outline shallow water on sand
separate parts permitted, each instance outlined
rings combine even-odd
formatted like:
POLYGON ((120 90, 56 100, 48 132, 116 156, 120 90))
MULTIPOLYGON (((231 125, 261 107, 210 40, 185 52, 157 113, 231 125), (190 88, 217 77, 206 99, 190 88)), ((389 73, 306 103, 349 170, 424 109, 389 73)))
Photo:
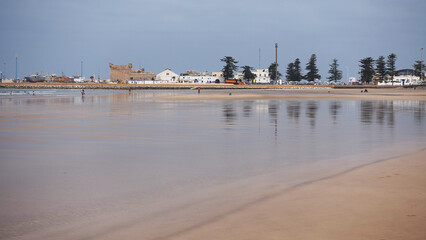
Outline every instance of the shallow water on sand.
MULTIPOLYGON (((388 100, 384 101, 323 99, 190 100, 157 99, 152 97, 194 93, 194 91, 119 91, 87 90, 85 97, 81 97, 79 90, 39 90, 33 95, 18 89, 11 96, 7 90, 0 93, 0 240, 20 236, 24 239, 44 239, 71 236, 75 238, 94 236, 126 222, 145 221, 152 217, 169 216, 181 208, 197 212, 189 207, 208 200, 217 203, 229 203, 229 208, 217 210, 223 214, 260 197, 257 193, 278 190, 331 175, 358 166, 421 148, 426 141, 426 101, 388 100), (99 221, 100 216, 104 217, 103 227, 88 227, 99 221), (82 235, 72 235, 76 227, 82 235)), ((203 220, 213 217, 203 215, 203 220)))

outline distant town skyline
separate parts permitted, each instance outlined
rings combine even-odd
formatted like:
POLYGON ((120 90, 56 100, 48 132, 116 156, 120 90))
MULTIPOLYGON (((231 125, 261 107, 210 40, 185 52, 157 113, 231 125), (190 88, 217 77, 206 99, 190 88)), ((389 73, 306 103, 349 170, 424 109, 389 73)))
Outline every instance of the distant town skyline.
POLYGON ((233 56, 238 62, 239 66, 248 65, 259 69, 259 49, 261 49, 261 68, 267 68, 275 59, 275 43, 279 43, 278 54, 279 71, 285 76, 287 64, 299 58, 304 69, 311 55, 316 54, 321 80, 326 80, 332 59, 337 58, 343 73, 343 82, 352 75, 358 78, 359 60, 366 57, 387 56, 394 52, 397 56, 396 69, 411 68, 416 60, 420 60, 421 50, 426 44, 426 2, 421 0, 401 1, 369 0, 353 1, 292 1, 267 0, 263 1, 233 1, 217 0, 205 1, 193 0, 179 1, 175 0, 141 1, 131 0, 121 1, 77 0, 73 1, 55 0, 2 0, 0 4, 0 71, 9 78, 15 78, 15 57, 18 53, 18 77, 22 78, 34 73, 80 75, 82 60, 84 65, 84 77, 88 78, 93 75, 104 79, 109 78, 109 62, 120 64, 133 63, 133 68, 144 68, 158 74, 168 67, 178 74, 190 69, 201 71, 221 71, 224 63, 219 60, 225 56, 233 56))

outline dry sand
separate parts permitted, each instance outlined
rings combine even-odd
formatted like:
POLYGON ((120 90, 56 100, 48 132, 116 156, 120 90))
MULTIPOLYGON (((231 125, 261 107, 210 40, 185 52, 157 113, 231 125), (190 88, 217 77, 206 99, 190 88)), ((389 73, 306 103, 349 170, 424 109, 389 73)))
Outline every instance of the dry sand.
MULTIPOLYGON (((257 201, 211 219, 191 226, 185 226, 185 219, 170 219, 164 226, 152 225, 150 231, 146 231, 147 226, 143 224, 136 224, 118 229, 96 239, 219 239, 281 239, 314 239, 318 240, 341 239, 356 239, 393 240, 391 239, 417 240, 426 239, 426 148, 422 151, 368 165, 328 178, 294 187, 278 194, 263 198, 257 201)), ((213 209, 204 209, 199 212, 207 213, 213 209)))
POLYGON ((185 100, 232 100, 255 99, 267 99, 290 98, 314 98, 347 99, 383 100, 426 100, 426 89, 415 89, 417 90, 400 88, 384 89, 368 89, 368 93, 361 93, 361 89, 334 89, 328 88, 304 89, 288 88, 290 89, 248 90, 202 90, 198 95, 196 90, 193 94, 178 95, 162 97, 155 97, 158 99, 185 100))

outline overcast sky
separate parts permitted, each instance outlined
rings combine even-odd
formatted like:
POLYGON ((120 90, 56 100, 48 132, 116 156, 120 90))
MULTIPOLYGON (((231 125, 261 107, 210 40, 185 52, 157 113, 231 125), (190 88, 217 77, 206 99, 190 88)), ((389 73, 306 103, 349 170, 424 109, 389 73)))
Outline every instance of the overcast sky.
POLYGON ((100 73, 101 78, 109 78, 109 62, 116 64, 133 63, 134 68, 144 67, 146 71, 160 72, 169 67, 178 74, 188 69, 199 71, 221 71, 223 64, 220 59, 225 56, 233 56, 241 65, 259 66, 259 47, 261 51, 261 68, 267 68, 275 59, 275 43, 279 44, 278 53, 279 71, 284 74, 288 63, 299 57, 304 68, 312 53, 317 54, 317 62, 323 81, 328 75, 329 65, 333 58, 337 58, 346 81, 348 75, 358 77, 360 58, 384 56, 394 52, 397 56, 397 69, 411 68, 415 60, 420 60, 420 48, 426 47, 426 0, 359 0, 355 1, 335 0, 264 0, 260 1, 246 0, 120 0, 0 0, 0 70, 10 77, 15 77, 15 55, 18 54, 18 78, 39 72, 70 75, 80 74, 80 62, 84 61, 84 74, 86 78, 100 73))

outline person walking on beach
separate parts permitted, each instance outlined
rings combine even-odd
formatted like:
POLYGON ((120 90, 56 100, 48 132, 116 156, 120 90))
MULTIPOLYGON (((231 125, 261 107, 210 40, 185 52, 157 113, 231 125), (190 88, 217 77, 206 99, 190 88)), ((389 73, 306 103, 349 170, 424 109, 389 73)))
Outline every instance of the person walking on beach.
POLYGON ((81 91, 82 96, 86 95, 85 94, 85 92, 83 88, 81 91))
POLYGON ((200 87, 198 87, 198 94, 200 94, 200 87))

